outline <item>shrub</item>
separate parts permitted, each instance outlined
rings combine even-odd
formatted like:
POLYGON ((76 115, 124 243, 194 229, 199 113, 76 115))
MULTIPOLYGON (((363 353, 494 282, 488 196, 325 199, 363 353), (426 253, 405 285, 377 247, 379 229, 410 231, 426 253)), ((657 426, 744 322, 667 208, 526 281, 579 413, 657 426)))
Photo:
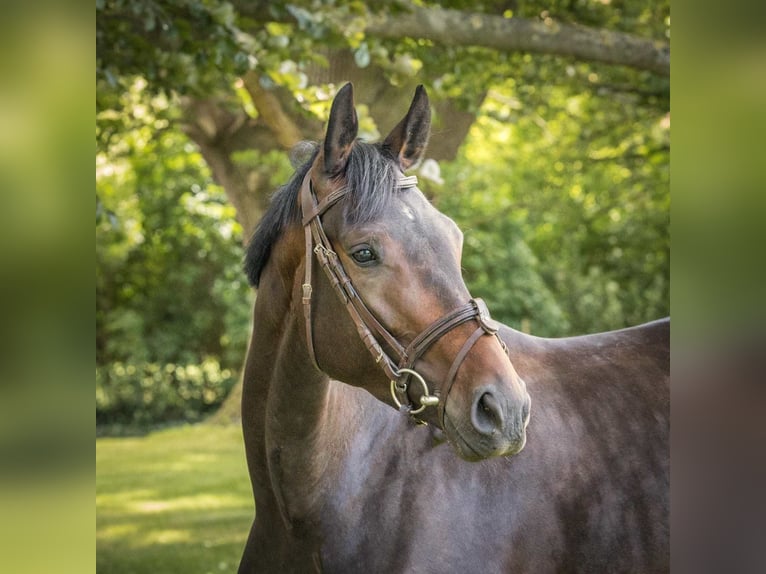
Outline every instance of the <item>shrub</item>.
POLYGON ((235 373, 229 369, 221 369, 218 360, 207 358, 200 364, 179 365, 175 364, 142 363, 136 364, 118 362, 96 367, 96 421, 98 425, 109 424, 121 424, 147 426, 176 421, 195 422, 216 409, 222 402, 235 383, 235 373))

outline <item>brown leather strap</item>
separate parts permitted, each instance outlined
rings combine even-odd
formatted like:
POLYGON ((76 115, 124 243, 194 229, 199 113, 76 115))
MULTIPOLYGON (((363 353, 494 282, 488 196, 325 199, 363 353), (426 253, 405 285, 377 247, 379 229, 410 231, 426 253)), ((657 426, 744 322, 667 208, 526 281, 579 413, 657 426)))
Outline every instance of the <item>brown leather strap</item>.
POLYGON ((468 353, 481 336, 486 334, 485 330, 480 326, 473 332, 465 342, 453 361, 444 383, 444 387, 441 392, 439 411, 442 428, 444 428, 444 420, 447 398, 456 378, 458 370, 468 353))
POLYGON ((415 362, 428 348, 445 334, 459 325, 471 319, 477 315, 477 306, 473 298, 469 303, 436 320, 417 336, 407 347, 401 357, 400 368, 404 367, 411 368, 415 362))
MULTIPOLYGON (((343 197, 344 197, 349 190, 344 186, 328 194, 319 204, 315 203, 307 210, 303 210, 303 225, 306 226, 313 220, 319 217, 333 205, 343 197)), ((309 178, 309 186, 311 185, 309 178)), ((313 192, 311 194, 313 197, 313 192)))
POLYGON ((348 311, 360 337, 368 350, 390 378, 396 378, 396 366, 385 353, 363 319, 360 312, 372 316, 353 288, 350 280, 331 245, 320 223, 319 216, 341 198, 347 191, 345 187, 330 193, 319 205, 310 184, 310 174, 306 175, 301 190, 301 206, 304 214, 306 257, 303 291, 303 301, 307 343, 309 354, 315 366, 321 370, 316 359, 313 341, 311 300, 312 296, 312 258, 316 256, 331 284, 348 311))
POLYGON ((447 398, 456 378, 459 369, 469 352, 482 336, 486 335, 495 337, 500 344, 504 352, 508 355, 508 348, 497 333, 499 329, 499 323, 491 319, 488 308, 482 299, 476 298, 471 301, 475 306, 477 312, 475 316, 479 326, 469 337, 465 342, 453 361, 444 383, 439 404, 439 419, 444 429, 444 419, 446 412, 446 406, 447 398))
POLYGON ((367 327, 377 332, 395 354, 400 356, 405 349, 396 339, 378 320, 372 313, 359 295, 334 250, 319 220, 320 215, 339 200, 348 191, 346 187, 332 192, 318 205, 309 210, 316 215, 307 221, 318 247, 322 245, 319 249, 328 255, 327 263, 330 265, 328 277, 336 290, 342 291, 343 295, 342 299, 344 303, 351 301, 358 314, 367 327))
MULTIPOLYGON (((336 253, 322 244, 318 242, 314 251, 331 284, 348 311, 360 337, 368 350, 390 379, 398 378, 394 363, 383 350, 377 340, 363 320, 356 306, 362 304, 355 291, 346 289, 350 286, 350 281, 344 271, 336 253)), ((322 233, 317 229, 316 220, 310 226, 315 233, 315 238, 322 233)))
MULTIPOLYGON (((407 394, 407 376, 403 377, 399 369, 410 369, 419 358, 437 341, 448 332, 469 320, 476 319, 480 325, 466 341, 453 361, 442 389, 440 405, 442 425, 444 417, 444 406, 460 366, 472 347, 483 334, 496 334, 497 324, 491 320, 486 306, 481 299, 475 299, 433 322, 405 348, 380 322, 369 309, 355 289, 321 224, 321 215, 344 196, 349 191, 345 186, 331 192, 319 203, 313 191, 309 171, 302 184, 300 197, 305 233, 306 257, 302 299, 306 329, 306 341, 309 355, 316 368, 320 370, 315 354, 312 323, 313 259, 315 255, 339 298, 346 308, 365 346, 392 382, 392 388, 398 397, 403 409, 412 411, 412 404, 407 394), (396 362, 383 350, 376 334, 400 360, 396 362)), ((415 186, 418 179, 414 176, 403 177, 398 181, 401 188, 415 186)))
POLYGON ((368 309, 354 288, 321 225, 319 217, 347 193, 347 188, 343 187, 332 192, 318 203, 311 187, 310 172, 305 177, 301 190, 301 203, 306 239, 306 274, 303 287, 304 316, 306 320, 307 346, 314 365, 319 368, 315 354, 311 323, 311 279, 311 260, 316 256, 335 291, 346 307, 359 334, 368 350, 390 378, 397 379, 396 364, 385 353, 370 329, 370 325, 398 355, 404 349, 398 342, 380 323, 368 309))
MULTIPOLYGON (((312 233, 308 226, 304 226, 305 242, 306 254, 304 264, 304 281, 302 285, 302 302, 304 314, 307 347, 310 358, 313 364, 317 370, 321 370, 316 359, 313 340, 312 311, 311 307, 313 290, 312 283, 313 278, 312 233)), ((302 212, 313 209, 315 202, 310 189, 310 170, 303 179, 300 197, 302 212)))
POLYGON ((366 324, 372 328, 384 341, 397 357, 402 357, 404 352, 404 348, 388 330, 383 326, 369 309, 356 291, 350 281, 347 287, 347 291, 352 290, 354 294, 352 300, 360 315, 366 324))
POLYGON ((307 348, 312 362, 316 369, 321 371, 316 358, 315 353, 313 339, 312 314, 311 304, 313 287, 312 286, 312 263, 313 259, 312 252, 312 237, 310 227, 305 227, 305 243, 306 249, 304 281, 302 285, 302 300, 306 332, 307 348))

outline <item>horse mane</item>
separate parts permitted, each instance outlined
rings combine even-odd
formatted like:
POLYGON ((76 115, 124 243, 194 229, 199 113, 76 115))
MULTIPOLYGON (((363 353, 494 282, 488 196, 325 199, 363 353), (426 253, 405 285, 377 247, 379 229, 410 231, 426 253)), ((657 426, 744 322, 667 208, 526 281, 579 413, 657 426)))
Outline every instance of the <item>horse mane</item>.
MULTIPOLYGON (((343 177, 350 191, 342 200, 344 218, 347 224, 352 225, 372 221, 381 215, 397 188, 398 173, 394 156, 381 143, 372 144, 357 140, 351 149, 343 177)), ((244 269, 251 285, 258 287, 261 274, 270 256, 272 247, 288 226, 299 223, 301 219, 298 196, 303 180, 319 153, 319 145, 311 143, 312 152, 309 159, 299 166, 289 181, 278 189, 272 197, 268 209, 257 226, 248 245, 244 262, 244 269)), ((299 146, 307 146, 305 142, 299 146)))

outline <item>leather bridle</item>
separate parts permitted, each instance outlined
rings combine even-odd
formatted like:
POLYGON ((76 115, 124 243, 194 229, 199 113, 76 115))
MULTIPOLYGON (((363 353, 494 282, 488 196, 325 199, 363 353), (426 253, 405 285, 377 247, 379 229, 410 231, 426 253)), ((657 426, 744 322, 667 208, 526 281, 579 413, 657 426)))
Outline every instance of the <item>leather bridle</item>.
MULTIPOLYGON (((438 406, 439 419, 444 427, 446 399, 456 378, 458 369, 475 343, 484 335, 495 336, 507 354, 507 347, 497 335, 498 323, 490 318, 489 312, 483 300, 476 298, 436 320, 416 337, 405 347, 386 329, 369 309, 355 289, 337 254, 333 249, 321 223, 321 216, 348 193, 349 189, 345 186, 332 191, 320 203, 314 193, 309 170, 302 183, 300 196, 306 248, 305 271, 302 294, 308 352, 315 367, 321 371, 316 358, 313 340, 312 315, 312 262, 315 255, 339 298, 345 306, 365 346, 390 380, 393 403, 420 424, 427 424, 416 416, 430 406, 438 406), (431 394, 423 377, 413 368, 416 361, 440 338, 458 326, 472 320, 478 321, 478 327, 467 339, 453 360, 440 394, 431 394), (423 387, 418 406, 413 405, 408 395, 410 376, 423 387), (381 340, 399 360, 394 360, 382 349, 381 340)), ((417 176, 402 176, 398 180, 399 190, 417 186, 417 176)))

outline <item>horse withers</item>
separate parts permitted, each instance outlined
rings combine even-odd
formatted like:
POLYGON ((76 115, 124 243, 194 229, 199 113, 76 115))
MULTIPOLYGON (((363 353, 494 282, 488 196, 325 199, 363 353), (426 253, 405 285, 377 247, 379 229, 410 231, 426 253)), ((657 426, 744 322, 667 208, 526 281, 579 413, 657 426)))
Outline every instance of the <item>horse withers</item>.
POLYGON ((240 572, 660 572, 668 569, 668 399, 669 322, 662 321, 614 332, 564 339, 534 338, 494 322, 482 300, 471 298, 460 272, 462 234, 455 224, 432 206, 404 172, 422 158, 430 131, 430 106, 424 88, 418 87, 408 113, 380 144, 358 141, 352 86, 345 85, 334 100, 324 141, 277 194, 251 240, 246 259, 247 276, 258 288, 252 337, 244 375, 242 414, 247 456, 257 513, 240 563, 240 572))

